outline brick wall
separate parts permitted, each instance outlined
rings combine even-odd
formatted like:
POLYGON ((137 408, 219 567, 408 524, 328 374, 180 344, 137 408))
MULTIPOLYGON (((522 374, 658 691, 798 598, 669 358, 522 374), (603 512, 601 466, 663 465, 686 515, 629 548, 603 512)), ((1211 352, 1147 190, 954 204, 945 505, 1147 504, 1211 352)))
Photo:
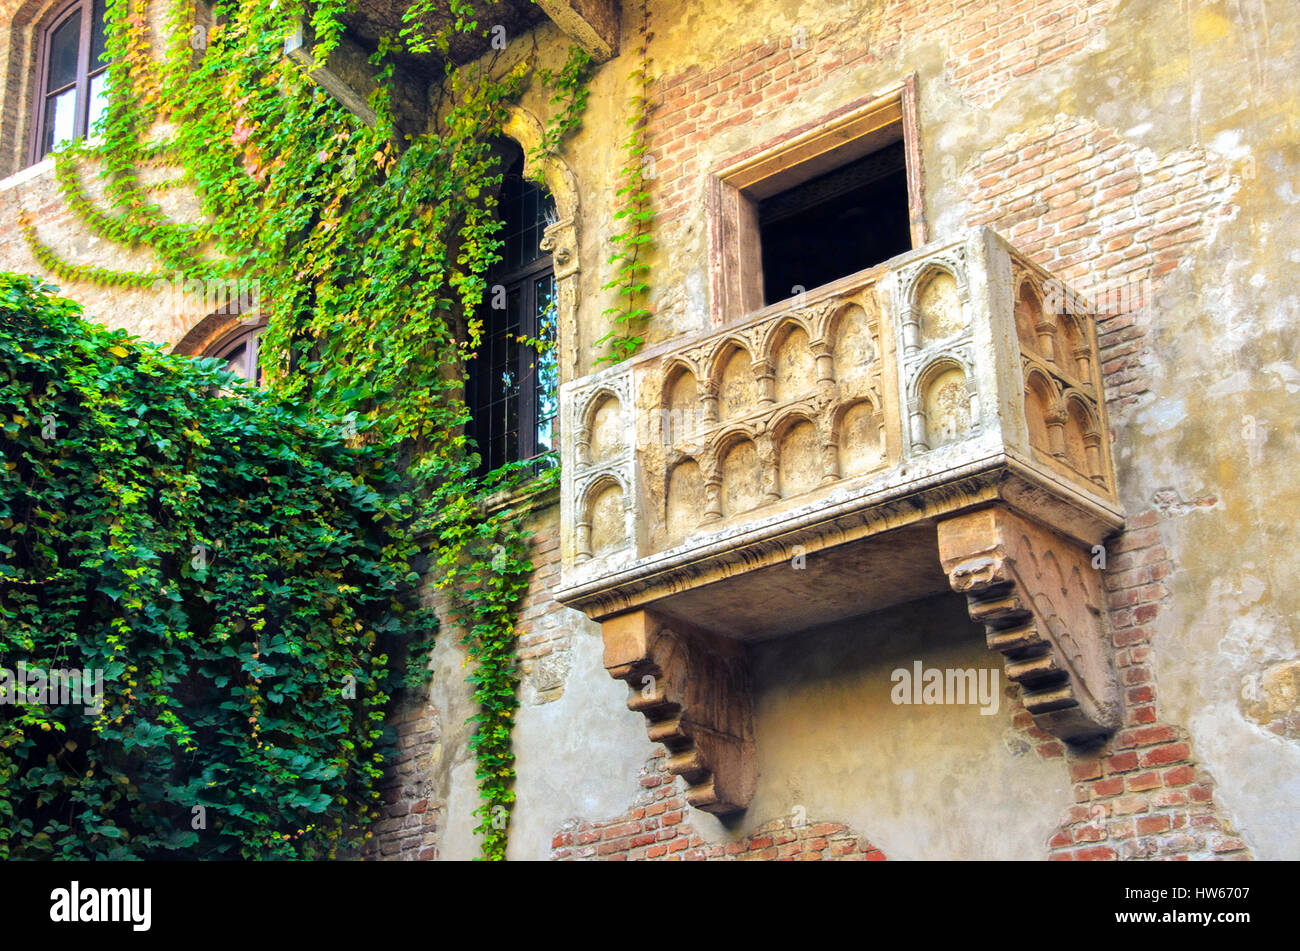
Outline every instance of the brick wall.
POLYGON ((816 821, 802 815, 786 815, 766 822, 746 838, 726 844, 708 843, 699 835, 691 821, 692 811, 685 801, 682 780, 667 773, 665 752, 660 747, 647 763, 639 780, 643 790, 627 813, 601 821, 573 823, 559 830, 552 840, 552 859, 560 861, 587 860, 735 861, 754 860, 801 861, 882 861, 887 857, 866 839, 839 823, 816 821))
POLYGON ((1155 511, 1130 518, 1126 532, 1110 546, 1106 574, 1117 667, 1124 687, 1125 725, 1101 748, 1087 752, 1069 751, 1067 757, 1076 802, 1049 843, 1052 860, 1073 860, 1250 858, 1245 845, 1215 807, 1213 779, 1197 764, 1185 730, 1160 718, 1157 687, 1152 672, 1152 625, 1168 603, 1168 592, 1163 582, 1173 569, 1161 540, 1155 511))
POLYGON ((1230 199, 1237 186, 1226 163, 1199 149, 1180 150, 1161 156, 1133 147, 1112 131, 1080 119, 1063 119, 1015 137, 982 155, 963 177, 969 224, 991 226, 1054 275, 1089 297, 1098 298, 1109 311, 1098 314, 1098 341, 1112 422, 1122 422, 1126 412, 1152 385, 1143 350, 1153 314, 1158 310, 1163 279, 1210 236, 1217 220, 1236 213, 1230 199))

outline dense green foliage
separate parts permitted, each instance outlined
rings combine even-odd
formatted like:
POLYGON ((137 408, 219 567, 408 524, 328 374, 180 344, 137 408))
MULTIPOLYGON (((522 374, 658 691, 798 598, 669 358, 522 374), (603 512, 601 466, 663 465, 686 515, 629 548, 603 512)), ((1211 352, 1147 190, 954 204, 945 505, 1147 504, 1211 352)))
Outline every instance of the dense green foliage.
POLYGON ((426 612, 410 609, 410 551, 400 542, 410 503, 381 452, 348 436, 347 420, 312 418, 298 405, 244 385, 214 362, 176 357, 81 321, 78 307, 29 279, 0 275, 0 662, 12 675, 17 667, 102 671, 102 710, 94 711, 88 697, 16 697, 13 686, 0 710, 0 857, 324 857, 361 840, 365 818, 379 808, 376 781, 393 740, 383 728, 384 705, 398 682, 396 660, 433 627, 426 612))
MULTIPOLYGON (((147 0, 108 0, 109 104, 97 144, 76 143, 57 159, 64 198, 90 231, 116 244, 151 251, 159 266, 143 274, 68 264, 25 231, 38 261, 63 280, 146 288, 160 279, 257 281, 268 326, 261 349, 264 369, 279 406, 300 405, 307 414, 358 418, 367 442, 411 491, 410 507, 388 527, 391 550, 433 549, 432 577, 475 662, 470 678, 479 707, 473 748, 477 758, 485 857, 504 858, 514 774, 510 735, 517 706, 514 617, 532 571, 524 522, 532 495, 553 485, 558 470, 515 465, 483 477, 476 449, 464 434, 468 417, 460 382, 482 336, 478 313, 488 270, 500 259, 495 197, 502 173, 491 145, 511 103, 532 80, 550 85, 555 111, 539 151, 557 153, 581 119, 591 61, 575 49, 558 71, 536 69, 528 59, 500 69, 493 54, 460 66, 445 61, 453 40, 488 36, 468 0, 421 0, 408 6, 398 34, 382 38, 372 60, 379 88, 369 101, 378 121, 366 125, 310 81, 303 67, 283 55, 284 41, 305 19, 315 34, 314 59, 322 64, 341 33, 345 0, 309 5, 302 0, 217 0, 211 29, 193 23, 193 0, 170 0, 165 37, 151 44, 147 0), (396 56, 440 53, 446 69, 429 129, 402 132, 392 110, 396 56), (159 193, 178 181, 198 198, 202 215, 192 222, 173 222, 159 206, 159 193), (103 204, 88 199, 79 176, 97 173, 103 184, 103 204), (174 168, 162 185, 145 183, 145 169, 174 168), (167 51, 162 62, 151 59, 151 48, 167 51)), ((631 262, 617 261, 629 304, 644 293, 645 189, 628 192, 631 262)), ((644 151, 644 81, 631 149, 639 168, 644 151)), ((621 356, 636 346, 626 335, 614 345, 621 356)), ((251 854, 260 846, 250 838, 242 848, 251 854)))

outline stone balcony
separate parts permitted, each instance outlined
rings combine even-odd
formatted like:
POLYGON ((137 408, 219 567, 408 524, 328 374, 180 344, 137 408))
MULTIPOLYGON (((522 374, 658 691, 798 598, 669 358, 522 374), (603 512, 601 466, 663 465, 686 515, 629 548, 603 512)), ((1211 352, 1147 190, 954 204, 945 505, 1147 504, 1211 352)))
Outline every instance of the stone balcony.
POLYGON ((957 241, 934 243, 719 328, 650 348, 630 361, 566 384, 560 392, 564 428, 561 600, 603 622, 607 668, 635 688, 629 705, 645 713, 697 805, 721 813, 743 808, 753 784, 744 642, 792 633, 952 589, 963 592, 1040 726, 1071 742, 1103 734, 1117 726, 1119 705, 1100 584, 1104 539, 1121 526, 1093 321, 1088 314, 1061 313, 1065 288, 986 228, 957 241))

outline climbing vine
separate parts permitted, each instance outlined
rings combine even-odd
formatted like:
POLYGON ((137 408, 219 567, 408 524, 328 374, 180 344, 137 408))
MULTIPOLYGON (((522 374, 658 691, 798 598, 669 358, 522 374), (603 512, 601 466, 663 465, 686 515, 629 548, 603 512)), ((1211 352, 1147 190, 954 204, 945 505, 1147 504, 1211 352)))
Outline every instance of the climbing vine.
POLYGON ((536 169, 535 175, 540 180, 543 173, 543 160, 559 151, 565 140, 580 126, 589 96, 587 83, 592 71, 591 55, 575 44, 570 49, 565 64, 558 72, 545 68, 537 70, 538 79, 554 91, 549 101, 552 107, 556 107, 539 143, 530 157, 536 169))
POLYGON ((382 724, 387 699, 404 680, 399 657, 432 636, 435 620, 409 598, 410 553, 399 526, 410 517, 408 496, 379 446, 348 444, 343 423, 239 382, 217 360, 191 361, 82 321, 79 307, 31 279, 0 274, 0 710, 0 858, 326 858, 362 843, 364 821, 382 806, 377 782, 396 739, 382 724))
POLYGON ((647 0, 641 0, 641 42, 635 53, 637 64, 628 77, 633 92, 629 100, 628 136, 622 147, 626 162, 620 173, 621 184, 616 193, 622 203, 613 218, 622 223, 624 229, 610 237, 615 248, 606 262, 617 270, 614 278, 602 286, 602 290, 616 290, 619 302, 603 311, 603 315, 611 317, 615 326, 596 342, 598 346, 608 345, 608 351, 595 362, 618 363, 633 355, 644 341, 637 331, 652 314, 646 303, 650 287, 648 281, 650 266, 645 258, 653 239, 654 212, 650 202, 649 183, 654 176, 653 158, 647 144, 650 74, 649 43, 653 36, 650 30, 647 0))
MULTIPOLYGON (((341 35, 346 3, 297 0, 217 0, 211 26, 196 24, 191 0, 170 0, 162 61, 151 59, 147 0, 110 0, 107 14, 108 107, 96 144, 77 144, 57 160, 59 182, 68 203, 92 231, 124 246, 152 252, 170 273, 198 280, 256 279, 267 327, 261 349, 264 372, 275 397, 329 419, 350 414, 366 445, 399 464, 406 489, 398 507, 408 515, 388 525, 391 546, 415 568, 420 550, 433 548, 432 582, 465 632, 477 711, 474 739, 484 857, 504 859, 515 775, 510 736, 518 703, 515 616, 532 570, 526 526, 530 500, 555 482, 555 468, 538 478, 523 464, 480 475, 480 456, 467 435, 461 371, 478 347, 483 329, 477 315, 488 270, 500 257, 495 195, 502 172, 488 142, 506 119, 506 108, 535 76, 552 87, 555 110, 541 148, 557 151, 585 109, 590 60, 576 50, 558 72, 531 72, 528 60, 504 68, 490 55, 460 65, 447 59, 453 44, 481 43, 489 32, 467 0, 419 0, 407 8, 398 34, 382 38, 372 59, 378 86, 368 102, 377 119, 365 124, 310 82, 304 69, 281 54, 286 38, 308 19, 315 38, 314 61, 323 64, 341 35), (435 50, 448 62, 440 108, 426 131, 402 132, 393 111, 395 58, 435 50), (158 202, 174 182, 183 182, 197 199, 199 218, 186 224, 173 221, 158 202), (87 196, 77 169, 97 167, 107 210, 87 196), (142 181, 142 170, 176 168, 179 176, 156 185, 142 181)), ((43 266, 65 279, 145 288, 159 279, 159 272, 118 272, 64 264, 39 243, 28 222, 24 232, 43 266)))

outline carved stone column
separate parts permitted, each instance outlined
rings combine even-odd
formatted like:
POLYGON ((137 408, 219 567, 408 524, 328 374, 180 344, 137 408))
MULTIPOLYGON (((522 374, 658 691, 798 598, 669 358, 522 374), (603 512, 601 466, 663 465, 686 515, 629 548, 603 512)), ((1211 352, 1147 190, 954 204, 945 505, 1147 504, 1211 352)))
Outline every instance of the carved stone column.
POLYGON ((823 484, 832 484, 840 479, 839 450, 836 441, 829 439, 823 439, 820 445, 822 469, 823 474, 821 480, 823 484))
POLYGON ((604 665, 613 678, 627 682, 632 691, 627 707, 646 716, 650 740, 664 744, 668 752, 668 771, 687 781, 686 800, 693 806, 719 815, 745 810, 755 790, 756 771, 749 672, 741 643, 698 631, 684 632, 679 625, 641 609, 603 621, 604 665))
POLYGON ((1056 351, 1055 324, 1044 319, 1036 323, 1035 330, 1038 337, 1038 349, 1042 356, 1049 362, 1054 364, 1058 363, 1058 355, 1056 351))
POLYGON ((702 405, 703 421, 705 425, 716 424, 719 420, 719 386, 716 380, 706 378, 698 382, 699 394, 702 405))
POLYGON ((904 347, 905 354, 912 355, 920 349, 920 316, 919 309, 913 304, 909 304, 901 315, 904 347))
POLYGON ((1087 432, 1083 436, 1087 470, 1087 474, 1091 480, 1104 490, 1107 489, 1106 480, 1102 473, 1101 454, 1101 437, 1099 433, 1087 432))
POLYGON ((569 353, 564 354, 566 364, 562 378, 569 379, 578 371, 578 286, 579 264, 577 227, 574 217, 565 217, 551 224, 546 228, 540 245, 540 249, 551 254, 556 287, 557 320, 556 341, 569 341, 569 353))
POLYGON ((576 523, 577 532, 575 557, 580 563, 592 559, 591 530, 591 523, 588 517, 584 518, 576 523))
POLYGON ((780 500, 778 463, 775 443, 771 432, 765 429, 756 436, 755 442, 761 473, 761 482, 764 504, 780 500))
POLYGON ((1086 341, 1076 345, 1072 355, 1074 359, 1079 380, 1085 383, 1090 383, 1092 379, 1091 370, 1091 351, 1086 341))
POLYGON ((1062 462, 1066 462, 1065 433, 1065 426, 1068 421, 1068 414, 1063 406, 1057 406, 1050 409, 1045 417, 1051 455, 1062 462))
POLYGON ((1120 686, 1113 664, 1113 651, 1099 570, 1093 568, 1090 549, 999 505, 943 520, 938 525, 940 560, 953 589, 967 596, 970 617, 985 626, 988 646, 1004 655, 1007 678, 1021 686, 1023 701, 1039 727, 1066 741, 1081 741, 1110 733, 1121 724, 1120 686))
POLYGON ((701 520, 701 524, 722 520, 723 515, 721 504, 721 493, 722 479, 720 474, 711 473, 706 476, 704 484, 705 494, 705 509, 701 520))
POLYGON ((810 348, 815 358, 819 385, 833 385, 835 381, 833 346, 831 342, 824 338, 820 337, 810 342, 810 348))
POLYGON ((775 401, 775 366, 771 360, 765 359, 756 359, 751 366, 755 377, 758 402, 760 406, 771 406, 775 401))

